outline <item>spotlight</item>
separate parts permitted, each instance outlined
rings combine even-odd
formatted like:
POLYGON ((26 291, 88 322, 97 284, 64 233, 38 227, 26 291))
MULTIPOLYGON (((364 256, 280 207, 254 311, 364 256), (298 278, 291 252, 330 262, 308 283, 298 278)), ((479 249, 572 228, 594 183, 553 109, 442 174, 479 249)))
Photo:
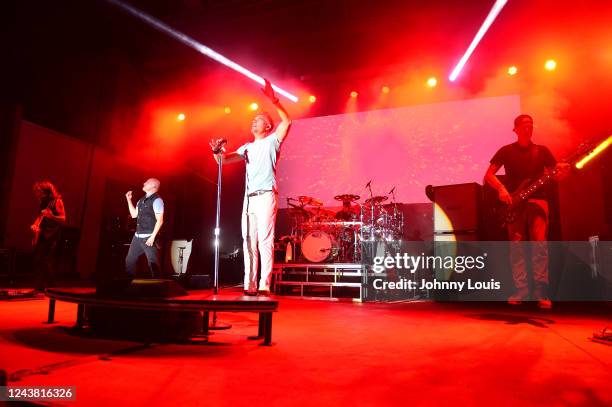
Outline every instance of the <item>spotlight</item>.
POLYGON ((381 90, 383 92, 381 93, 388 94, 390 92, 390 88, 387 86, 383 86, 381 90))
POLYGON ((510 66, 507 71, 507 73, 511 76, 516 75, 518 71, 517 67, 515 66, 510 66))
POLYGON ((359 93, 355 91, 351 91, 350 96, 353 98, 357 98, 358 94, 359 93))
POLYGON ((551 71, 555 70, 557 66, 557 62, 553 59, 550 59, 545 62, 545 69, 549 71, 551 71))
POLYGON ((257 103, 253 102, 254 103, 251 103, 249 107, 251 111, 256 111, 259 107, 257 103))
POLYGON ((184 113, 179 113, 177 116, 177 120, 180 121, 184 121, 186 117, 184 113))
POLYGON ((449 77, 449 81, 453 82, 457 79, 464 66, 487 31, 507 2, 509 0, 497 0, 490 11, 465 53, 453 70, 449 77))
POLYGON ((224 109, 224 113, 229 114, 231 113, 231 108, 228 106, 227 105, 224 109))
POLYGON ((437 79, 434 77, 429 77, 427 81, 427 86, 428 86, 432 88, 436 86, 437 84, 437 79))
POLYGON ((315 102, 317 98, 313 95, 310 95, 309 98, 310 103, 314 103, 315 102))
POLYGON ((607 139, 602 142, 596 147, 588 154, 577 163, 575 165, 576 168, 581 169, 585 166, 585 164, 611 145, 612 145, 612 136, 609 136, 607 139))
MULTIPOLYGON (((158 19, 130 5, 125 3, 121 0, 106 0, 110 3, 121 8, 125 11, 161 32, 166 34, 189 47, 206 56, 240 73, 263 86, 264 84, 264 79, 242 66, 185 34, 174 29, 158 19)), ((272 84, 273 89, 279 94, 284 96, 294 102, 298 102, 298 98, 294 95, 272 84)))

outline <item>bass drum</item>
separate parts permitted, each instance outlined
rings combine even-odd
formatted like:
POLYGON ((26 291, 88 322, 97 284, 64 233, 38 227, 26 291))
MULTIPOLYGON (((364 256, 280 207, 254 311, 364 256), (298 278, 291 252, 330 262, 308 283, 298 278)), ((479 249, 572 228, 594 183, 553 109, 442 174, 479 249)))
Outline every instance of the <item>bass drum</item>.
POLYGON ((315 263, 319 263, 337 256, 340 249, 334 236, 321 230, 312 230, 304 236, 301 246, 301 251, 304 258, 309 261, 315 263))

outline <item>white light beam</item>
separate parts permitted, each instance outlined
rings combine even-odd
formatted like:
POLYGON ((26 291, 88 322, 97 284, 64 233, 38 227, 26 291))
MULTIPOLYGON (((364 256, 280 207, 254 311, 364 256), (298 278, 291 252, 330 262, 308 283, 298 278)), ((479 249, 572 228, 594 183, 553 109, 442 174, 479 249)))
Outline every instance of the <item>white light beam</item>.
MULTIPOLYGON (((121 8, 137 18, 149 24, 161 32, 165 33, 186 45, 194 49, 204 55, 238 72, 262 85, 265 83, 264 79, 247 69, 210 48, 204 45, 187 35, 176 30, 159 20, 119 0, 106 0, 110 3, 121 8)), ((279 94, 294 102, 299 101, 296 96, 275 85, 272 85, 273 89, 279 94)))
POLYGON ((486 18, 477 33, 467 50, 451 73, 448 79, 452 82, 455 81, 474 50, 498 15, 506 4, 508 0, 497 0, 486 18))

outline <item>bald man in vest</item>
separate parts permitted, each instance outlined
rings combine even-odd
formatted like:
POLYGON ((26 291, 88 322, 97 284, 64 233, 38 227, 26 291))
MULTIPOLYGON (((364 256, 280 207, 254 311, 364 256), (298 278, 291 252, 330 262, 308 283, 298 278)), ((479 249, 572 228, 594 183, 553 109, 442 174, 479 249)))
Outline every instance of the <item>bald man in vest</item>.
POLYGON ((161 277, 160 253, 159 247, 155 240, 163 224, 164 206, 163 200, 158 193, 160 186, 160 181, 155 178, 150 178, 144 182, 142 190, 146 193, 138 201, 135 207, 132 201, 132 191, 127 191, 126 196, 129 211, 132 218, 137 218, 137 229, 135 234, 132 239, 125 263, 127 274, 133 277, 136 274, 139 257, 144 254, 150 267, 151 277, 156 278, 161 277))

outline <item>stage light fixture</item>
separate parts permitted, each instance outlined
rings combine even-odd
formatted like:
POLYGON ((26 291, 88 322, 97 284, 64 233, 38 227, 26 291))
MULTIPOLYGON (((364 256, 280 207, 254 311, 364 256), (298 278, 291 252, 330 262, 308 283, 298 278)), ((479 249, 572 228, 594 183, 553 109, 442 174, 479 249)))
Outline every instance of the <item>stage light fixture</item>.
POLYGON ((224 113, 226 114, 230 114, 231 112, 231 108, 228 106, 227 105, 224 109, 224 113))
POLYGON ((314 95, 310 95, 309 97, 309 101, 310 103, 314 103, 317 99, 314 95))
POLYGON ((456 80, 466 63, 478 44, 484 36, 487 31, 507 2, 509 0, 497 0, 490 11, 468 48, 451 73, 448 79, 452 82, 456 80))
POLYGON ((550 59, 545 62, 545 69, 549 71, 551 71, 555 70, 557 66, 557 62, 553 59, 550 59))
MULTIPOLYGON (((236 71, 262 85, 266 84, 261 76, 257 75, 249 70, 201 43, 183 33, 176 30, 152 16, 130 5, 119 0, 106 0, 110 3, 120 8, 153 27, 159 31, 164 33, 202 54, 236 71)), ((298 97, 275 85, 272 84, 273 89, 279 94, 294 102, 298 102, 298 97)))
POLYGON ((387 86, 383 86, 381 90, 383 92, 381 93, 388 94, 390 92, 390 88, 387 86))
POLYGON ((515 66, 510 66, 507 71, 507 73, 511 76, 513 76, 517 74, 518 70, 519 69, 515 66))
POLYGON ((432 88, 436 86, 437 86, 437 79, 434 77, 430 77, 429 79, 428 77, 427 83, 426 81, 428 87, 432 88))
POLYGON ((254 111, 258 110, 259 107, 257 103, 254 102, 249 105, 249 109, 252 111, 254 111))
POLYGON ((592 150, 588 155, 575 164, 576 169, 581 169, 590 161, 596 156, 602 152, 612 144, 612 136, 609 137, 592 150))
POLYGON ((350 96, 353 98, 357 98, 358 96, 358 92, 354 91, 351 91, 350 96))
POLYGON ((184 113, 179 113, 177 116, 177 120, 179 121, 183 121, 187 118, 186 117, 184 113))

